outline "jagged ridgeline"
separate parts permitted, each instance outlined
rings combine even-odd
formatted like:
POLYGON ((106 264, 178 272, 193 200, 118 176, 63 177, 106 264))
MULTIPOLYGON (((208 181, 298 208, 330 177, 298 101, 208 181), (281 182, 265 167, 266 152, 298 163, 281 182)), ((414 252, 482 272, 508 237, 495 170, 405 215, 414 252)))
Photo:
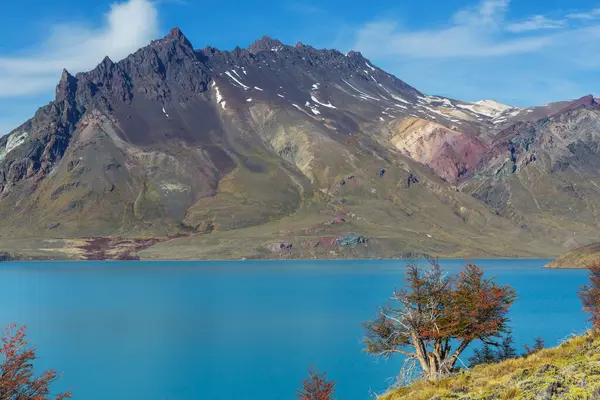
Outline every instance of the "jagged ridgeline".
POLYGON ((117 63, 107 57, 94 70, 73 76, 65 70, 56 89, 56 100, 39 109, 33 117, 0 140, 0 238, 2 242, 95 237, 153 238, 143 256, 176 258, 231 257, 377 257, 401 255, 408 251, 442 255, 549 256, 598 239, 598 212, 600 208, 600 107, 593 97, 529 108, 511 107, 489 100, 473 103, 426 95, 371 63, 359 53, 317 49, 300 43, 290 47, 266 36, 244 49, 225 51, 210 47, 196 50, 178 28, 117 63))

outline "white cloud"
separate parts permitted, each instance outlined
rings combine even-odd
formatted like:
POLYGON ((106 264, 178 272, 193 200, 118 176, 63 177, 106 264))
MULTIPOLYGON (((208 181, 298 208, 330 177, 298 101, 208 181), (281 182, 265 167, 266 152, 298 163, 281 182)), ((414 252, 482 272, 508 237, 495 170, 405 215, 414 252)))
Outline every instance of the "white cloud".
POLYGON ((355 32, 355 41, 352 48, 361 52, 397 76, 423 91, 471 101, 486 98, 494 98, 507 103, 530 105, 580 97, 594 91, 595 73, 600 67, 600 22, 595 20, 596 16, 600 21, 600 9, 582 13, 561 16, 554 10, 545 10, 546 15, 525 15, 520 20, 508 19, 510 0, 483 0, 471 7, 457 11, 441 24, 418 28, 409 27, 392 20, 377 20, 366 23, 355 32), (546 16, 558 14, 555 20, 546 16))
MULTIPOLYGON (((357 33, 354 48, 374 57, 401 57, 413 59, 435 58, 439 59, 450 58, 477 58, 502 57, 520 54, 533 54, 549 48, 571 45, 570 40, 595 40, 596 38, 586 38, 579 33, 590 27, 567 26, 567 17, 555 20, 539 15, 534 15, 522 21, 507 21, 505 17, 509 6, 509 0, 483 0, 474 7, 457 11, 451 19, 452 23, 448 26, 417 30, 406 29, 394 21, 386 20, 373 21, 362 26, 357 33), (551 31, 531 35, 530 32, 541 30, 551 31)), ((595 10, 587 14, 595 14, 595 10)), ((597 13, 600 17, 600 8, 597 13)))
POLYGON ((546 29, 557 29, 565 26, 566 22, 565 20, 558 20, 550 19, 542 15, 535 15, 524 21, 510 24, 505 28, 511 32, 516 33, 539 30, 546 29))
POLYGON ((507 12, 510 0, 482 0, 477 6, 458 11, 454 16, 453 20, 456 25, 471 26, 492 27, 496 26, 503 21, 506 12, 507 12))
POLYGON ((590 20, 600 17, 600 8, 596 8, 591 10, 587 12, 575 13, 566 15, 565 18, 569 19, 590 20))
POLYGON ((77 23, 66 23, 54 27, 50 35, 41 45, 29 50, 27 56, 9 56, 0 54, 0 97, 10 97, 34 94, 52 89, 57 84, 63 67, 73 73, 91 69, 107 55, 115 61, 119 60, 158 37, 158 17, 156 7, 148 0, 128 0, 127 2, 112 4, 100 28, 93 28, 77 23))
POLYGON ((535 51, 548 45, 552 39, 547 37, 530 37, 511 39, 501 39, 506 12, 509 4, 509 0, 484 0, 475 7, 459 11, 454 15, 450 26, 434 29, 412 31, 404 29, 392 21, 376 21, 365 25, 359 30, 355 47, 367 54, 374 54, 384 56, 403 56, 413 58, 483 57, 498 56, 535 51))

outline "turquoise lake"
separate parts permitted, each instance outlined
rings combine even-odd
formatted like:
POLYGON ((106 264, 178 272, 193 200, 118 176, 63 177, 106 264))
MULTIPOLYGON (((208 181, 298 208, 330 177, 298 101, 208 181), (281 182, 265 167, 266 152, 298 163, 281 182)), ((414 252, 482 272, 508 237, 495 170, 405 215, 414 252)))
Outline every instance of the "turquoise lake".
MULTIPOLYGON (((13 322, 28 326, 28 340, 38 348, 37 368, 55 368, 64 375, 54 389, 72 388, 74 399, 97 400, 237 399, 242 400, 293 399, 311 364, 338 382, 336 398, 346 400, 369 399, 369 390, 382 391, 401 366, 401 359, 379 360, 362 352, 362 322, 375 316, 378 308, 403 281, 404 265, 403 261, 335 261, 130 262, 0 263, 0 326, 13 322)), ((518 350, 540 335, 550 347, 571 334, 583 332, 589 326, 576 292, 587 280, 587 272, 580 270, 548 270, 540 268, 549 260, 472 260, 500 282, 512 284, 519 298, 511 310, 510 317, 518 350)), ((451 273, 458 271, 463 260, 448 260, 441 263, 451 273)))

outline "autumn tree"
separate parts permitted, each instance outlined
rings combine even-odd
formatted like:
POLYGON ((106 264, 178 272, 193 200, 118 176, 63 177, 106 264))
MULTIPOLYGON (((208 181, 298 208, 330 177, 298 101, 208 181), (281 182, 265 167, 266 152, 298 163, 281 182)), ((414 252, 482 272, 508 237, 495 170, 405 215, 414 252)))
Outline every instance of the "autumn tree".
POLYGON ((589 284, 582 287, 579 292, 579 296, 582 301, 584 311, 590 314, 590 320, 595 328, 600 328, 600 263, 595 263, 588 265, 589 277, 589 284))
POLYGON ((55 396, 51 396, 49 386, 58 379, 58 375, 52 370, 44 372, 38 377, 34 377, 33 365, 33 361, 37 359, 34 347, 27 347, 29 343, 25 340, 26 336, 26 327, 18 327, 14 324, 5 329, 5 334, 2 338, 2 346, 0 349, 0 399, 5 400, 50 400, 50 399, 61 400, 71 398, 71 393, 63 393, 55 396))
POLYGON ((482 269, 471 263, 467 263, 462 271, 454 278, 447 277, 443 272, 438 260, 429 260, 429 267, 421 268, 418 261, 408 261, 404 288, 394 291, 390 304, 383 307, 375 320, 366 323, 365 351, 378 356, 389 357, 395 354, 400 354, 421 367, 422 373, 427 379, 436 380, 454 371, 459 356, 471 343, 478 340, 486 344, 497 346, 501 344, 496 341, 508 330, 508 312, 516 297, 515 291, 508 286, 500 286, 492 279, 484 279, 482 269))
POLYGON ((328 379, 327 380, 326 373, 320 374, 312 368, 309 371, 309 377, 302 382, 302 389, 297 390, 298 398, 300 400, 332 400, 335 389, 336 382, 328 379))

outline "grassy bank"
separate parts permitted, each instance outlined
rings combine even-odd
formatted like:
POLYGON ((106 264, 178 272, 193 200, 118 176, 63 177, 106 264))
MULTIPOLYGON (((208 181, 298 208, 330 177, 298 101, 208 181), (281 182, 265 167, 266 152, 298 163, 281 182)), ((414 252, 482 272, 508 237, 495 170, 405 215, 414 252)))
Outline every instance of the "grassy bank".
POLYGON ((419 381, 410 386, 394 390, 381 398, 386 400, 479 399, 600 399, 600 333, 590 333, 572 338, 555 348, 545 349, 525 357, 508 360, 501 363, 477 366, 470 371, 462 372, 453 377, 436 382, 419 381))
POLYGON ((579 268, 582 269, 594 264, 600 263, 600 243, 597 243, 586 246, 570 251, 564 255, 549 263, 544 267, 551 268, 564 268, 575 269, 579 268))

